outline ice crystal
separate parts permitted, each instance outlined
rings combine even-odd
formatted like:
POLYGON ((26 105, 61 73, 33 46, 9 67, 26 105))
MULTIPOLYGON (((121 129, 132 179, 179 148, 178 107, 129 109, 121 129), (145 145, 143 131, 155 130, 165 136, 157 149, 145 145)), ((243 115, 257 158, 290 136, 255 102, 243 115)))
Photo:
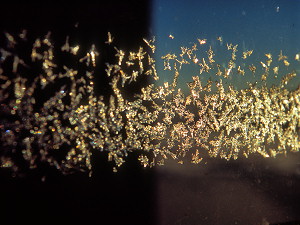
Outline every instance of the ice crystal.
MULTIPOLYGON (((168 53, 160 58, 164 63, 164 70, 172 71, 174 75, 172 82, 159 85, 154 82, 165 71, 157 71, 153 54, 156 48, 153 40, 143 39, 145 44, 136 51, 126 52, 113 45, 114 36, 108 31, 108 40, 103 44, 108 44, 115 53, 116 64, 106 63, 106 76, 111 78, 110 87, 112 91, 107 101, 101 96, 95 94, 95 81, 97 58, 102 55, 93 44, 87 53, 79 56, 80 45, 71 45, 68 36, 63 46, 54 46, 50 32, 42 38, 36 38, 26 60, 18 55, 17 49, 19 42, 26 42, 26 30, 19 35, 4 34, 8 45, 0 47, 1 57, 0 65, 1 141, 1 167, 10 167, 17 171, 22 164, 34 169, 44 162, 66 173, 74 169, 88 171, 92 170, 91 157, 93 151, 108 151, 108 160, 115 163, 114 171, 124 163, 128 154, 134 151, 140 152, 138 159, 143 167, 163 165, 166 159, 176 160, 180 164, 188 160, 192 163, 200 163, 204 157, 220 157, 228 160, 240 157, 247 157, 251 154, 258 153, 264 157, 274 157, 278 154, 299 151, 300 103, 300 87, 293 90, 287 89, 288 82, 296 76, 296 70, 284 73, 280 82, 272 87, 267 86, 268 77, 272 74, 276 76, 281 73, 280 67, 290 68, 288 59, 281 50, 278 56, 278 65, 274 65, 271 53, 266 54, 266 60, 253 64, 247 65, 246 60, 254 54, 253 50, 247 50, 238 55, 238 45, 226 44, 230 60, 224 64, 216 62, 214 49, 210 47, 202 57, 197 49, 207 45, 206 39, 200 39, 190 47, 181 47, 181 54, 168 53), (225 87, 224 82, 231 76, 242 76, 249 72, 260 76, 262 84, 249 83, 247 88, 239 90, 232 85, 225 87), (189 92, 187 94, 178 84, 178 78, 181 74, 181 67, 195 64, 199 69, 199 74, 192 77, 192 81, 187 84, 189 92), (151 83, 143 86, 133 99, 126 97, 123 88, 135 82, 141 76, 150 76, 151 83), (58 55, 68 53, 76 63, 85 65, 86 71, 64 65, 57 65, 55 59, 58 55), (203 82, 202 77, 207 75, 215 75, 216 83, 210 80, 203 82), (237 58, 245 61, 237 67, 237 58), (24 162, 20 165, 20 155, 24 162)), ((223 36, 216 39, 223 43, 223 36)), ((300 59, 296 54, 295 61, 300 59)))

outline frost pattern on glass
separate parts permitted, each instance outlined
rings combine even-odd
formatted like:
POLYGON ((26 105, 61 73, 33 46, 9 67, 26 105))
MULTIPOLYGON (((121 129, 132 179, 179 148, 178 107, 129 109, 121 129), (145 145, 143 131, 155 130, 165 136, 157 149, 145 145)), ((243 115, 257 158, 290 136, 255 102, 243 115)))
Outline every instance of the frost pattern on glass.
MULTIPOLYGON (((21 58, 18 51, 19 44, 26 44, 26 31, 22 31, 19 35, 4 34, 7 45, 0 48, 1 58, 0 62, 1 144, 1 167, 9 167, 18 172, 20 156, 29 168, 36 168, 42 163, 46 163, 66 173, 74 169, 88 171, 92 170, 91 157, 93 151, 108 151, 108 161, 113 161, 115 165, 112 169, 116 171, 123 164, 130 153, 136 151, 140 152, 138 159, 144 167, 164 164, 166 159, 172 159, 181 164, 188 160, 192 163, 200 163, 204 157, 220 157, 228 160, 240 157, 247 157, 251 154, 258 153, 264 157, 276 157, 276 155, 299 151, 300 103, 300 87, 290 90, 287 86, 290 80, 296 78, 296 71, 291 68, 289 59, 299 64, 299 53, 294 57, 286 57, 281 50, 277 57, 267 53, 264 59, 256 64, 247 65, 247 60, 256 51, 250 50, 238 54, 238 45, 230 44, 224 45, 228 54, 228 62, 217 62, 213 48, 207 44, 206 39, 198 39, 189 47, 180 47, 180 54, 169 53, 161 57, 165 69, 158 72, 153 54, 156 50, 155 39, 143 39, 145 44, 136 51, 125 52, 114 45, 114 38, 109 31, 106 43, 115 52, 116 64, 106 63, 106 75, 111 79, 110 86, 112 93, 108 101, 95 94, 94 76, 100 76, 96 71, 97 58, 102 55, 93 44, 86 54, 79 56, 81 45, 71 45, 68 36, 63 46, 54 46, 50 32, 42 38, 35 39, 26 60, 21 58), (224 85, 231 76, 243 76, 248 72, 262 81, 247 84, 247 88, 239 90, 232 85, 224 85), (185 92, 177 84, 183 66, 197 66, 199 73, 187 84, 189 92, 185 92), (150 76, 151 84, 144 85, 132 100, 125 97, 124 88, 137 80, 141 76, 150 76), (57 54, 68 54, 74 62, 87 66, 85 71, 56 64, 57 54), (173 72, 173 80, 160 86, 154 82, 166 71, 173 72), (269 87, 267 79, 271 76, 278 79, 277 85, 269 87), (202 82, 207 75, 215 77, 215 81, 210 80, 202 82), (207 51, 200 53, 199 49, 206 47, 207 51), (244 59, 241 65, 236 64, 244 59)), ((221 36, 215 39, 224 42, 221 36)))

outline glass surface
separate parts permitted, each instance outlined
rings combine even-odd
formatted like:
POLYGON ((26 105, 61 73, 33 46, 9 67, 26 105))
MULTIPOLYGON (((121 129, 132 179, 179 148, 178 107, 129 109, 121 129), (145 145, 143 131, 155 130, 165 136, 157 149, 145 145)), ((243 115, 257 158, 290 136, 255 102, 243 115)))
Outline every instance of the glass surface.
MULTIPOLYGON (((272 74, 266 80, 266 86, 278 85, 283 74, 289 71, 295 71, 299 75, 300 65, 297 55, 300 51, 300 1, 216 1, 176 1, 154 0, 152 11, 153 33, 156 37, 157 49, 155 55, 159 72, 166 69, 161 57, 169 54, 176 54, 178 58, 182 52, 181 47, 191 48, 196 42, 198 50, 194 53, 200 61, 202 57, 208 61, 206 52, 211 45, 215 55, 214 59, 221 68, 226 68, 230 59, 227 46, 231 44, 238 45, 237 58, 235 62, 235 69, 239 66, 246 68, 243 76, 236 71, 227 78, 216 76, 213 69, 207 73, 199 73, 201 66, 191 63, 182 66, 178 80, 178 87, 189 93, 187 83, 192 81, 192 76, 199 76, 204 85, 208 79, 215 81, 223 78, 223 84, 232 84, 235 89, 242 90, 249 88, 248 82, 262 84, 261 75, 263 71, 263 64, 268 58, 267 54, 271 54, 273 58, 272 67, 276 67, 279 63, 278 56, 281 50, 287 56, 291 63, 276 75, 272 74), (254 64, 258 69, 254 75, 247 67, 254 64), (243 52, 254 51, 247 59, 243 59, 243 52), (200 40, 205 40, 201 45, 200 40)), ((195 166, 185 159, 179 164, 171 160, 161 167, 156 168, 157 176, 159 219, 160 224, 299 224, 300 176, 300 158, 299 153, 289 153, 285 155, 280 154, 273 158, 264 158, 255 154, 247 158, 242 156, 235 160, 231 159, 227 161, 218 157, 210 159, 205 159, 195 166)), ((165 82, 172 83, 174 75, 174 66, 171 71, 165 70, 158 82, 161 86, 165 82)), ((300 79, 298 75, 288 86, 288 90, 294 90, 300 85, 300 79)))
MULTIPOLYGON (((156 53, 157 59, 168 53, 180 53, 180 47, 191 47, 194 43, 198 43, 197 39, 206 39, 206 44, 202 47, 206 50, 211 45, 220 64, 228 62, 228 54, 226 54, 226 44, 238 45, 239 63, 242 64, 241 56, 243 51, 254 50, 253 55, 249 57, 246 63, 251 64, 255 64, 265 60, 265 54, 271 53, 274 57, 280 54, 280 50, 291 59, 300 52, 300 14, 299 16, 300 5, 299 1, 273 1, 269 0, 261 1, 237 1, 233 0, 227 1, 191 1, 187 2, 181 1, 171 1, 153 0, 152 29, 153 34, 156 38, 157 49, 156 53), (222 42, 217 39, 222 37, 222 42)), ((259 78, 253 78, 252 74, 245 74, 248 76, 242 77, 236 76, 231 82, 238 88, 246 88, 246 81, 253 81, 259 78)), ((180 84, 183 88, 186 82, 190 82, 192 74, 197 74, 197 70, 189 66, 186 73, 180 77, 180 84)), ((291 66, 295 70, 299 72, 299 62, 293 60, 291 66)), ((161 83, 173 79, 162 73, 161 83)), ((159 69, 163 69, 162 60, 158 60, 157 64, 159 69)), ((272 79, 268 82, 275 83, 272 79)), ((205 74, 202 79, 206 79, 205 74)))
POLYGON ((0 212, 0 224, 24 223, 53 224, 57 222, 91 224, 253 224, 300 224, 300 157, 299 153, 300 117, 300 2, 283 0, 246 1, 230 0, 218 1, 140 0, 136 1, 113 1, 93 3, 70 2, 29 4, 1 4, 0 28, 0 191, 3 195, 0 212))

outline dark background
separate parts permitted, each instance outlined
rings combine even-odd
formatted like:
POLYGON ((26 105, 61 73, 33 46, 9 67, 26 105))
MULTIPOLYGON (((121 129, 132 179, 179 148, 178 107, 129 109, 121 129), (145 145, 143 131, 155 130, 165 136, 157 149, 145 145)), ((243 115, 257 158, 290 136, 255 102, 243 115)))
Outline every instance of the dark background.
MULTIPOLYGON (((139 165, 136 154, 130 154, 124 166, 116 173, 111 172, 113 165, 107 162, 107 154, 95 151, 92 158, 93 167, 93 175, 90 179, 87 174, 78 172, 68 175, 64 175, 52 168, 42 167, 38 170, 26 171, 19 177, 12 177, 9 171, 2 169, 0 176, 0 192, 1 197, 0 224, 103 224, 156 224, 154 181, 155 177, 152 169, 144 169, 139 165)), ((55 3, 51 1, 40 1, 40 3, 32 4, 27 3, 21 4, 1 4, 0 25, 1 33, 6 32, 17 35, 22 29, 26 29, 28 34, 27 38, 29 43, 39 37, 43 37, 51 30, 51 38, 55 46, 63 46, 68 35, 73 43, 78 43, 83 52, 95 44, 100 54, 97 69, 99 74, 105 73, 105 62, 113 59, 115 52, 111 49, 103 49, 104 43, 107 39, 107 31, 111 32, 114 37, 114 44, 125 51, 138 48, 143 38, 147 37, 150 20, 150 8, 149 1, 99 1, 93 4, 75 1, 61 1, 61 3, 55 3)), ((107 88, 109 80, 105 76, 97 77, 97 93, 108 97, 110 93, 107 88)), ((140 83, 136 83, 131 89, 130 95, 138 89, 140 83)))

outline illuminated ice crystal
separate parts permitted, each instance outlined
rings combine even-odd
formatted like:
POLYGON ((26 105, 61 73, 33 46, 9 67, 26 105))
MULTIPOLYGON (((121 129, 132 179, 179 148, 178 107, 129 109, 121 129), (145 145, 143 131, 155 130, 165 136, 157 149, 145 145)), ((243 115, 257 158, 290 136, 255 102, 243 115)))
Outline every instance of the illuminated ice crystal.
MULTIPOLYGON (((291 68, 288 59, 281 50, 277 61, 270 53, 266 54, 266 58, 256 64, 246 65, 247 60, 254 52, 250 49, 238 55, 238 45, 230 44, 226 45, 229 56, 229 62, 217 62, 214 50, 209 45, 205 55, 201 55, 197 50, 208 45, 205 39, 200 39, 190 47, 181 47, 181 54, 168 53, 160 58, 164 63, 164 71, 157 71, 153 54, 156 48, 153 40, 144 39, 145 44, 136 51, 125 52, 114 45, 112 34, 108 32, 108 44, 115 53, 116 64, 107 63, 105 71, 111 79, 110 86, 112 93, 106 101, 95 93, 95 82, 97 58, 101 54, 93 44, 90 49, 83 57, 79 56, 80 45, 71 45, 68 36, 63 46, 54 46, 50 32, 42 38, 36 38, 27 59, 21 59, 16 50, 19 42, 25 41, 23 30, 20 36, 4 33, 8 45, 0 47, 1 58, 0 65, 1 140, 0 161, 2 167, 10 167, 17 171, 21 165, 15 156, 20 156, 27 167, 36 168, 42 162, 55 167, 65 173, 75 169, 92 171, 91 156, 94 151, 108 151, 108 160, 115 163, 114 171, 124 163, 128 154, 134 151, 140 152, 138 159, 144 167, 164 164, 166 159, 172 159, 181 164, 187 160, 196 164, 201 162, 204 157, 219 157, 230 160, 240 157, 247 157, 251 154, 258 153, 264 157, 276 157, 276 155, 299 151, 300 105, 300 87, 290 90, 287 86, 290 80, 296 77, 296 71, 291 68), (239 90, 232 85, 224 85, 224 81, 233 76, 244 76, 246 72, 261 78, 261 82, 248 84, 247 88, 239 90), (182 66, 197 65, 199 73, 188 84, 188 93, 178 84, 178 78, 181 74, 182 66), (123 88, 135 82, 141 76, 150 76, 151 83, 141 87, 133 99, 126 98, 123 88), (83 73, 66 65, 59 65, 56 61, 57 54, 67 53, 79 64, 85 64, 87 70, 83 73), (171 71, 174 75, 172 82, 159 85, 154 82, 165 70, 171 71), (283 75, 276 86, 269 87, 267 77, 283 75), (205 75, 215 76, 215 81, 210 80, 203 82, 205 75), (237 58, 246 62, 237 66, 237 58)), ((223 43, 223 36, 216 39, 223 43)), ((298 62, 298 53, 294 58, 298 62)))

